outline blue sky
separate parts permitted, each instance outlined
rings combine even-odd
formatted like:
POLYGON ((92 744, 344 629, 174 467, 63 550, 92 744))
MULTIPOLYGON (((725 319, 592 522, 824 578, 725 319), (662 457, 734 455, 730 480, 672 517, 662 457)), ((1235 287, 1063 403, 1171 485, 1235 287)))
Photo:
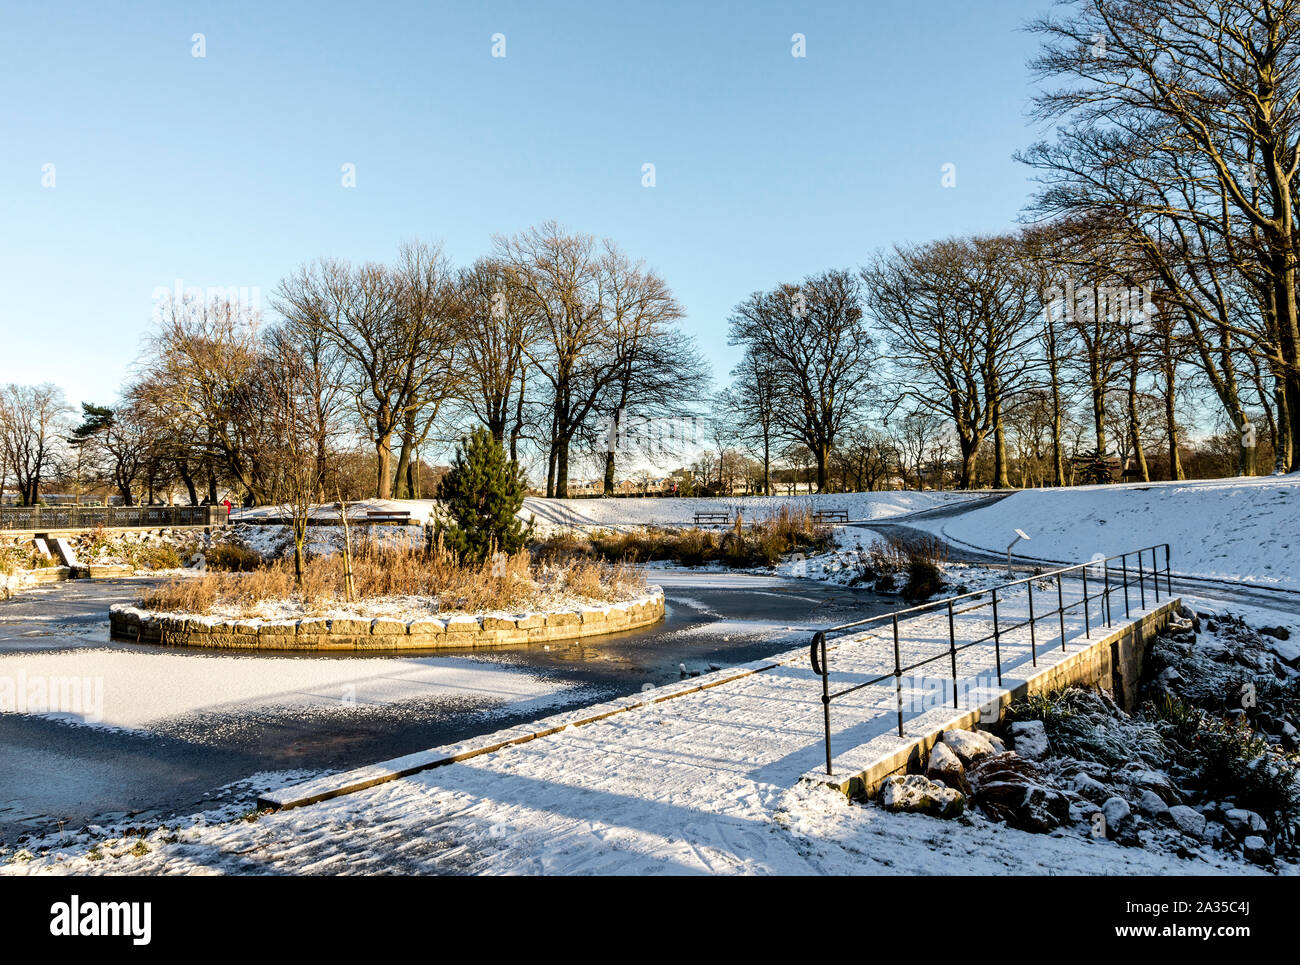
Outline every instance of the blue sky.
POLYGON ((491 238, 552 217, 575 230, 609 237, 662 272, 687 310, 687 322, 724 380, 736 353, 725 344, 728 310, 749 292, 829 267, 857 265, 888 243, 1012 226, 1032 186, 1010 154, 1039 136, 1027 119, 1033 39, 1020 27, 1048 4, 1034 0, 820 3, 333 3, 8 3, 0 31, 0 321, 4 334, 0 382, 57 381, 73 401, 111 399, 140 350, 156 288, 174 285, 259 288, 265 300, 285 272, 320 255, 386 260, 405 239, 441 240, 454 261, 465 264, 489 249, 491 238), (806 35, 806 58, 791 57, 792 34, 806 35), (356 188, 341 186, 344 163, 356 164, 356 188), (490 56, 495 32, 506 35, 506 57, 490 56), (945 163, 956 164, 956 188, 940 185, 945 163), (656 165, 656 187, 642 187, 642 164, 656 165), (204 33, 206 57, 192 57, 193 34, 204 33), (41 185, 46 164, 54 165, 54 187, 41 185))

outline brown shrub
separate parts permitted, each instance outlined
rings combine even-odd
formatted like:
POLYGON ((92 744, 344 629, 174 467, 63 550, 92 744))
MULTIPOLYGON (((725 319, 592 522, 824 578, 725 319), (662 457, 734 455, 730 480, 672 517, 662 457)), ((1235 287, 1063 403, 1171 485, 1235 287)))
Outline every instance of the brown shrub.
MULTIPOLYGON (((644 578, 631 567, 582 558, 551 558, 534 564, 528 553, 496 554, 481 564, 461 563, 438 542, 427 548, 386 547, 371 539, 362 539, 351 556, 356 601, 403 597, 419 598, 441 611, 515 610, 543 605, 548 594, 566 594, 596 602, 623 599, 644 588, 644 578)), ((346 603, 344 562, 341 554, 307 559, 300 586, 290 560, 273 560, 249 572, 209 572, 203 575, 176 579, 145 593, 140 602, 145 609, 205 613, 218 606, 249 614, 262 602, 287 601, 299 605, 306 613, 320 613, 346 603)))

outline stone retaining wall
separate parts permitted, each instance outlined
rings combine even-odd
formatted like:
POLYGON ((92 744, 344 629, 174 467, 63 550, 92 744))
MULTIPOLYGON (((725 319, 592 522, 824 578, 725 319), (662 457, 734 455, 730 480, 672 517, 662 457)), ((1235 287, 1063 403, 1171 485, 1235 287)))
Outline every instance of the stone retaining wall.
POLYGON ((628 602, 581 610, 552 613, 531 613, 520 616, 470 616, 406 621, 390 618, 307 618, 283 621, 245 620, 224 620, 154 613, 119 604, 110 610, 111 636, 116 639, 177 646, 269 650, 398 650, 488 646, 569 640, 635 629, 651 625, 664 618, 663 590, 655 586, 649 595, 628 602))

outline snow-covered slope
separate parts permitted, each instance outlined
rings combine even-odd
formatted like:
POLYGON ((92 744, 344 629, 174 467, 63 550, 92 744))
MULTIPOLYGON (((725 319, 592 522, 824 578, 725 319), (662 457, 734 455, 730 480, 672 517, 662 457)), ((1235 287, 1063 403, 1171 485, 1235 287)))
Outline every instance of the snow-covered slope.
POLYGON ((1097 553, 1110 555, 1151 545, 1170 543, 1173 571, 1183 574, 1244 581, 1272 587, 1300 589, 1300 474, 1189 482, 1097 486, 1022 491, 997 502, 956 517, 915 523, 958 543, 1003 553, 1019 527, 1033 538, 1016 546, 1016 552, 1037 559, 1071 562, 1090 559, 1097 553))
MULTIPOLYGON (((793 509, 844 510, 852 521, 885 519, 978 497, 985 494, 947 491, 893 491, 881 492, 758 497, 610 498, 548 499, 528 496, 518 516, 526 520, 534 517, 543 534, 551 527, 621 528, 666 525, 692 525, 695 513, 743 513, 747 519, 765 518, 787 505, 793 509)), ((433 517, 437 504, 432 500, 369 499, 349 506, 350 515, 357 521, 369 510, 408 512, 413 520, 424 521, 433 517)), ((231 520, 255 524, 260 520, 284 515, 282 507, 270 506, 236 511, 231 520)), ((316 509, 315 515, 337 519, 337 511, 332 505, 316 509)))
POLYGON ((852 521, 885 519, 932 508, 981 495, 977 493, 892 491, 880 492, 760 497, 720 497, 559 499, 527 498, 520 516, 535 516, 539 526, 570 526, 617 529, 657 525, 692 525, 694 514, 728 512, 733 519, 738 511, 748 519, 768 517, 786 505, 793 509, 844 510, 852 521))

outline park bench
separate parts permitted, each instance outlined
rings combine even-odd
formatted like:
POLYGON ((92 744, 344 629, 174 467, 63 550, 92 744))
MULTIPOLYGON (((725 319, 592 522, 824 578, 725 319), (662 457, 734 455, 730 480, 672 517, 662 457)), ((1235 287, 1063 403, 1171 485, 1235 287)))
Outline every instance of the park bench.
POLYGON ((818 510, 814 512, 814 521, 816 524, 837 523, 842 523, 847 524, 849 521, 847 510, 818 510))
POLYGON ((384 524, 409 525, 411 521, 410 513, 406 511, 394 510, 370 510, 366 512, 366 521, 373 524, 384 524))
POLYGON ((727 512, 696 512, 694 515, 694 523, 697 525, 728 525, 730 522, 730 514, 727 512))

